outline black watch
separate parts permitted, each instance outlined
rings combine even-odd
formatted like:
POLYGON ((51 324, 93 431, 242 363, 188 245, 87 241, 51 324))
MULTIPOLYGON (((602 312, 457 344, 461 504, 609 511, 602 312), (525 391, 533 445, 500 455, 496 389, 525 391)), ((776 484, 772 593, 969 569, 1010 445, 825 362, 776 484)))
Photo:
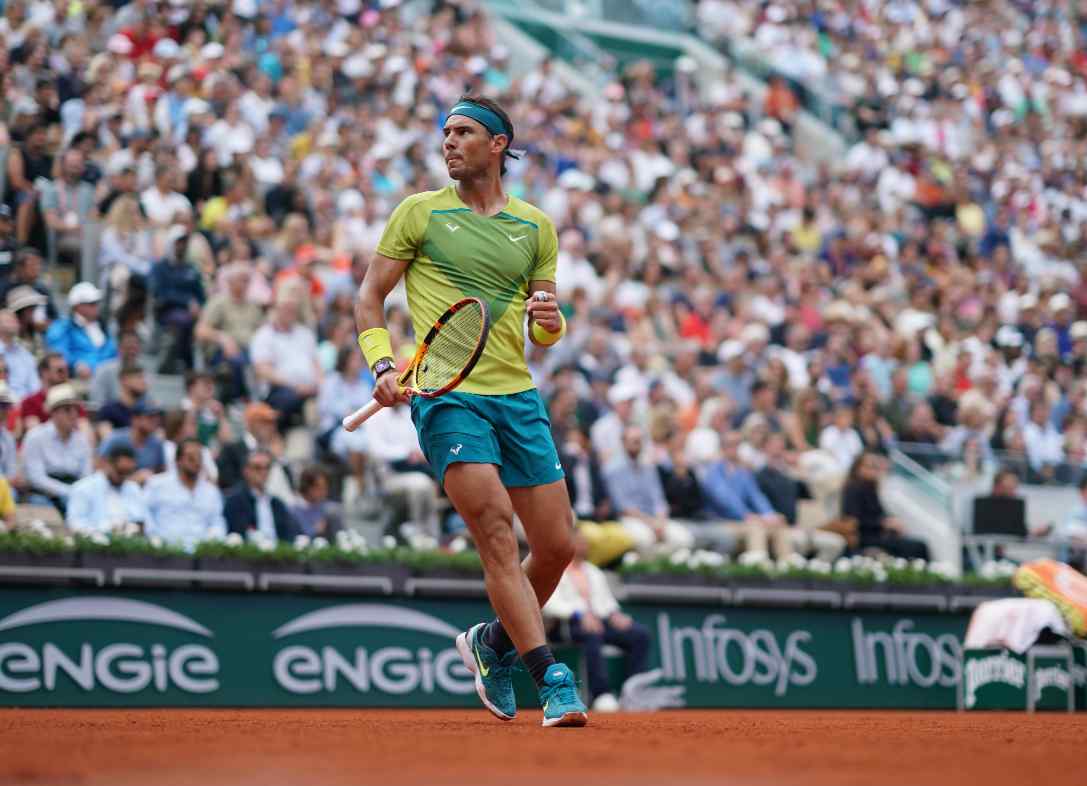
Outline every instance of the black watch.
POLYGON ((395 369, 395 362, 390 358, 386 357, 379 360, 372 366, 372 375, 376 381, 383 373, 395 369))

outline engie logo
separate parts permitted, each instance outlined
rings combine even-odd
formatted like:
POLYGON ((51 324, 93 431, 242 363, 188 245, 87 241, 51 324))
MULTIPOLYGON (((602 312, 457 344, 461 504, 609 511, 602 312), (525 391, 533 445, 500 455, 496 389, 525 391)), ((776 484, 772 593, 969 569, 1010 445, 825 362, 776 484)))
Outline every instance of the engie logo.
MULTIPOLYGON (((123 694, 137 693, 149 688, 161 693, 173 688, 189 693, 203 694, 218 690, 219 660, 211 649, 201 644, 185 644, 172 649, 161 643, 153 643, 148 646, 119 641, 103 644, 84 641, 61 645, 52 640, 34 646, 24 642, 7 640, 0 644, 0 692, 21 693, 64 688, 63 677, 85 691, 100 689, 123 694)), ((138 623, 166 627, 211 638, 211 631, 190 618, 158 605, 119 598, 73 598, 42 603, 15 612, 0 620, 0 632, 8 632, 34 625, 49 624, 48 637, 52 639, 61 637, 63 630, 59 623, 102 621, 138 623)))
POLYGON ((419 691, 430 694, 438 690, 460 695, 474 692, 474 680, 463 664, 452 642, 460 631, 438 618, 409 608, 380 604, 345 604, 305 614, 279 627, 272 634, 275 639, 326 629, 348 627, 382 628, 386 632, 372 637, 373 641, 388 642, 390 633, 399 630, 431 634, 447 645, 441 648, 419 647, 413 650, 403 646, 356 647, 347 654, 332 646, 313 647, 302 645, 288 646, 276 653, 273 663, 274 680, 284 689, 293 694, 314 694, 322 691, 335 692, 343 680, 358 692, 367 693, 373 691, 396 695, 419 691))

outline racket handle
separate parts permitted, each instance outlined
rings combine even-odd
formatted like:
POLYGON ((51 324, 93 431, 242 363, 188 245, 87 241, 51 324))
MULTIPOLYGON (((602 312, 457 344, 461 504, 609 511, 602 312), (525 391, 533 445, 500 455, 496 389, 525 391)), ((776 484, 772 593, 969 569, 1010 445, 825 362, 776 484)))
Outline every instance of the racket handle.
POLYGON ((350 415, 346 416, 342 421, 342 425, 345 430, 349 432, 353 432, 364 422, 384 407, 375 399, 370 402, 350 415))

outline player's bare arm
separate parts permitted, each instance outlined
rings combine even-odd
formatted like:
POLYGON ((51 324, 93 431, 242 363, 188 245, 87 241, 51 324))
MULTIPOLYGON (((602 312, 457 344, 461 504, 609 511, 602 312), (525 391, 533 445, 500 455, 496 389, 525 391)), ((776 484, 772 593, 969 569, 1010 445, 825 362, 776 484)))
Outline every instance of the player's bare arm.
MULTIPOLYGON (((384 304, 388 295, 404 275, 410 261, 393 259, 376 253, 359 288, 354 311, 357 329, 361 336, 374 329, 385 329, 384 304)), ((375 368, 384 358, 367 358, 376 376, 374 398, 384 406, 391 406, 407 400, 409 396, 397 383, 395 368, 395 360, 389 348, 387 360, 394 361, 383 368, 375 368)))

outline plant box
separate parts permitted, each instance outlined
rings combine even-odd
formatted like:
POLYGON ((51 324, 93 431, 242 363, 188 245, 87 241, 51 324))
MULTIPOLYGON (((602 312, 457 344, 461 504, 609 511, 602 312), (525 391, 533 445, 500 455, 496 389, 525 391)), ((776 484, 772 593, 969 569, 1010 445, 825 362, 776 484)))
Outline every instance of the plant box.
POLYGON ((374 567, 364 562, 338 561, 332 560, 312 560, 305 564, 306 572, 316 575, 334 575, 345 576, 365 575, 366 569, 374 567))
POLYGON ((624 576, 623 583, 630 585, 675 586, 696 586, 711 587, 720 585, 709 577, 692 573, 641 573, 624 576))
POLYGON ((19 551, 17 552, 0 552, 0 566, 25 567, 68 568, 75 566, 77 561, 75 552, 69 551, 42 553, 36 553, 19 551))
POLYGON ((460 570, 449 568, 437 568, 433 569, 416 569, 411 575, 422 578, 444 579, 457 580, 483 580, 483 574, 481 570, 460 570))
POLYGON ((256 573, 255 567, 252 563, 245 560, 232 557, 196 557, 196 568, 202 571, 256 573))
POLYGON ((111 583, 113 570, 117 568, 132 567, 130 557, 107 553, 81 552, 79 556, 79 565, 84 568, 101 570, 105 572, 106 583, 111 583))
POLYGON ((136 554, 125 558, 125 563, 122 567, 159 570, 186 571, 194 570, 195 561, 193 557, 182 555, 160 555, 136 554))

